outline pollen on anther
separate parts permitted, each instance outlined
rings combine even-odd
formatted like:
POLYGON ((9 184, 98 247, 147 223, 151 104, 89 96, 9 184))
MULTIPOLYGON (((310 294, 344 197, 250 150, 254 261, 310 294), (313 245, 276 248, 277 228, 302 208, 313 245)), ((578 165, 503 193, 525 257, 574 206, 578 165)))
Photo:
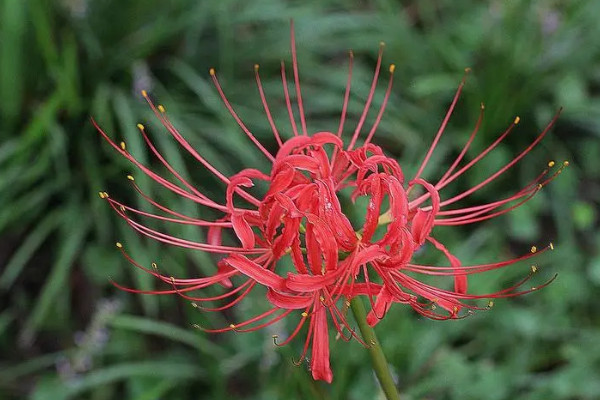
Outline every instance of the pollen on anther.
POLYGON ((122 212, 125 212, 126 210, 126 208, 122 205, 120 205, 119 208, 122 212))
POLYGON ((139 123, 136 125, 139 130, 143 130, 145 129, 144 125, 143 125, 140 123, 139 123))
POLYGON ((191 303, 192 307, 197 308, 198 308, 198 304, 194 302, 191 303))
POLYGON ((379 44, 380 47, 384 47, 385 46, 385 42, 381 41, 379 44))
POLYGON ((535 265, 531 265, 531 269, 532 273, 536 273, 538 269, 539 268, 535 265))
POLYGON ((563 164, 565 167, 569 166, 569 161, 564 161, 563 164))
POLYGON ((228 326, 232 329, 235 329, 236 325, 235 324, 231 324, 228 326))
POLYGON ((542 184, 538 184, 537 187, 538 189, 542 189, 543 187, 543 185, 542 184))
POLYGON ((122 243, 118 242, 116 242, 116 247, 119 248, 123 248, 123 247, 122 243))
POLYGON ((127 175, 127 179, 131 181, 134 181, 135 180, 133 176, 131 175, 127 175))
POLYGON ((488 303, 488 308, 492 308, 494 305, 494 301, 492 300, 491 299, 488 303))
POLYGON ((393 74, 395 70, 396 67, 395 64, 391 64, 389 68, 389 72, 393 74))
POLYGON ((125 142, 121 141, 120 144, 120 146, 122 150, 126 150, 126 146, 125 142))
POLYGON ((259 64, 254 64, 254 70, 257 71, 259 70, 259 64))
POLYGON ((548 162, 548 167, 553 167, 555 164, 556 163, 552 160, 548 162))
POLYGON ((157 108, 161 113, 165 113, 166 111, 165 107, 162 105, 158 105, 157 108))
POLYGON ((306 312, 302 312, 301 316, 303 317, 307 317, 308 315, 308 313, 306 312))
POLYGON ((196 329, 201 329, 200 325, 196 324, 193 324, 192 327, 194 327, 196 329))
POLYGON ((520 120, 520 118, 518 115, 516 118, 515 116, 514 123, 515 125, 519 124, 520 120))
POLYGON ((154 262, 153 263, 152 261, 151 266, 154 270, 157 270, 158 268, 157 264, 154 262))
POLYGON ((323 296, 320 296, 319 299, 321 302, 325 302, 323 301, 325 300, 323 296))
POLYGON ((209 73, 212 77, 213 76, 215 75, 215 70, 214 68, 210 68, 209 73))
POLYGON ((482 101, 482 103, 480 103, 480 109, 483 110, 485 109, 485 105, 482 101))
POLYGON ((106 198, 104 192, 100 191, 101 192, 98 192, 100 198, 102 199, 106 198))
POLYGON ((553 250, 554 250, 554 246, 552 242, 550 242, 549 245, 550 249, 553 250))
POLYGON ((469 73, 473 70, 469 67, 468 67, 464 69, 464 70, 465 73, 469 73))
POLYGON ((142 90, 141 92, 142 96, 146 98, 147 96, 148 98, 147 92, 146 90, 142 90))
POLYGON ((535 253, 537 252, 537 248, 536 246, 532 246, 530 250, 531 253, 535 253))

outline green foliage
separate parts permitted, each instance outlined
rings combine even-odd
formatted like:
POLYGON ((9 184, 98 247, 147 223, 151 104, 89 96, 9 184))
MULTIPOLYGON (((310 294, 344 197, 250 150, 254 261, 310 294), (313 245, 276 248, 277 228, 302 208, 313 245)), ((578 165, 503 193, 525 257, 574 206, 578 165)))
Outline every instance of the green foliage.
MULTIPOLYGON (((219 326, 246 318, 266 306, 259 295, 230 313, 199 313, 180 298, 131 295, 115 289, 108 279, 147 290, 158 284, 149 275, 136 272, 113 247, 118 239, 145 266, 154 261, 174 275, 200 274, 214 270, 215 259, 205 254, 168 248, 136 236, 96 195, 103 190, 140 208, 148 207, 128 184, 125 175, 136 170, 103 142, 88 119, 92 116, 116 141, 125 140, 128 150, 144 163, 155 162, 134 125, 142 121, 171 165, 209 194, 222 197, 223 186, 165 135, 138 92, 145 89, 164 104, 177 127, 200 153, 227 176, 248 165, 266 171, 266 160, 253 149, 221 103, 207 73, 214 66, 231 101, 257 136, 271 148, 275 145, 254 83, 253 66, 257 61, 275 119, 285 136, 289 134, 279 74, 279 60, 289 60, 289 19, 294 17, 309 130, 336 130, 346 77, 346 52, 352 47, 356 57, 348 127, 356 122, 367 93, 379 41, 386 41, 385 63, 396 63, 396 86, 375 141, 398 158, 407 175, 416 168, 435 133, 465 66, 474 69, 434 161, 441 168, 463 146, 478 116, 480 101, 486 104, 485 121, 472 153, 485 147, 519 114, 522 120, 516 132, 475 170, 448 190, 457 192, 484 179, 490 171, 511 159, 540 131, 560 106, 565 108, 559 122, 542 146, 500 180, 477 195, 489 202, 528 182, 542 170, 549 159, 570 160, 572 166, 524 208, 503 218, 466 229, 439 229, 440 238, 467 264, 508 258, 535 245, 554 241, 558 249, 540 258, 538 284, 558 271, 559 277, 550 287, 519 299, 497 301, 494 309, 461 321, 437 322, 424 320, 398 305, 376 329, 405 399, 600 399, 600 315, 594 300, 600 286, 600 240, 597 209, 600 199, 600 26, 598 1, 402 1, 398 0, 297 2, 278 0, 241 1, 75 0, 6 0, 0 3, 0 355, 0 398, 64 399, 371 398, 378 389, 367 364, 367 354, 358 343, 332 343, 333 386, 313 382, 305 366, 296 369, 290 360, 301 352, 302 340, 283 348, 273 348, 270 335, 286 328, 282 325, 251 334, 206 335, 190 328, 195 323, 219 326), (121 305, 109 312, 98 305, 108 297, 121 305), (83 346, 81 337, 99 339, 83 346)), ((495 291, 527 273, 529 264, 502 273, 476 277, 470 283, 475 292, 495 291)), ((146 193, 180 211, 198 216, 198 208, 156 187, 139 173, 135 180, 146 193)), ((167 232, 200 241, 206 232, 189 227, 169 227, 167 232)), ((373 107, 380 106, 383 89, 379 89, 373 107)))

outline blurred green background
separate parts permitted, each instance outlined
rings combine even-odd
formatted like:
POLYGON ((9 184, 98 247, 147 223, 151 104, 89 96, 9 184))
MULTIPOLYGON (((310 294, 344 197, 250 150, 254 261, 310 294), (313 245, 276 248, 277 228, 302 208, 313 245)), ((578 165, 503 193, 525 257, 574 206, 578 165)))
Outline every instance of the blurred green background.
MULTIPOLYGON (((335 129, 346 81, 346 51, 353 49, 356 57, 350 124, 356 123, 369 86, 380 40, 387 42, 383 63, 396 63, 395 88, 375 141, 398 159, 410 177, 430 144, 465 67, 473 68, 455 115, 426 176, 434 180, 465 142, 477 118, 480 102, 487 104, 485 122, 469 157, 489 144, 518 114, 522 119, 517 131, 478 167, 445 192, 446 196, 476 183, 527 145, 562 105, 565 109, 558 123, 543 144, 496 183, 477 193, 476 201, 493 201, 536 176, 550 159, 571 161, 571 167, 523 208, 493 221, 457 229, 438 229, 437 236, 467 264, 506 259, 553 240, 557 249, 539 258, 537 284, 558 272, 558 280, 542 291, 516 299, 496 301, 495 308, 460 321, 436 322, 425 320, 397 304, 376 329, 405 399, 600 399, 600 263, 597 206, 600 199, 600 1, 503 1, 329 0, 318 2, 271 0, 246 1, 138 0, 1 0, 0 15, 0 399, 286 399, 303 398, 362 399, 380 396, 364 350, 358 343, 332 342, 333 385, 312 381, 306 366, 295 367, 290 360, 300 354, 303 339, 283 348, 274 348, 270 335, 286 329, 280 325, 250 334, 206 335, 190 328, 192 323, 219 325, 251 315, 265 303, 258 295, 228 313, 203 315, 179 298, 132 295, 115 289, 108 279, 143 288, 155 287, 151 277, 136 272, 117 252, 113 243, 119 239, 145 266, 154 260, 174 275, 196 275, 214 268, 215 259, 203 254, 171 249, 135 235, 96 195, 102 189, 133 204, 142 204, 124 177, 134 168, 103 143, 89 121, 91 115, 117 140, 126 140, 129 150, 144 162, 154 162, 134 126, 143 121, 168 159, 209 194, 222 197, 223 189, 163 132, 138 93, 144 88, 163 104, 184 136, 227 176, 247 165, 267 171, 266 162, 245 138, 226 111, 211 84, 207 70, 214 66, 230 99, 255 134, 271 148, 275 145, 254 83, 253 66, 257 61, 276 120, 286 124, 278 69, 281 58, 289 62, 289 18, 295 19, 304 98, 310 131, 335 129)), ((481 293, 500 289, 528 272, 528 264, 471 279, 471 290, 481 293)), ((193 215, 196 206, 167 194, 137 173, 138 183, 156 198, 193 215)), ((168 232, 200 239, 206 232, 171 226, 168 232)), ((385 73, 373 105, 381 104, 386 78, 385 73)))

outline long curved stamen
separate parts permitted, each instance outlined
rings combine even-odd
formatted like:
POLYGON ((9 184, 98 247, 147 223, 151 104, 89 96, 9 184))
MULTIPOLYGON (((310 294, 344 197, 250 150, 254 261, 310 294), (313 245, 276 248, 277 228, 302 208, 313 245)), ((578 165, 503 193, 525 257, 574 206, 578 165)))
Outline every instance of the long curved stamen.
POLYGON ((350 143, 347 149, 348 151, 353 149, 359 136, 369 110, 376 88, 381 66, 383 51, 385 44, 381 42, 376 66, 372 82, 368 96, 362 113, 352 138, 350 143))
POLYGON ((209 221, 197 219, 188 218, 184 219, 167 217, 143 211, 130 206, 124 204, 111 198, 106 199, 122 210, 120 211, 126 210, 142 216, 168 222, 176 223, 184 225, 205 226, 214 226, 226 228, 231 228, 232 224, 229 222, 223 222, 209 221))
MULTIPOLYGON (((543 138, 554 125, 562 110, 562 107, 555 115, 548 125, 544 129, 529 146, 525 149, 511 161, 486 179, 465 192, 446 200, 441 203, 441 207, 453 203, 466 197, 483 187, 492 181, 512 167, 534 148, 543 138)), ((447 183, 451 182, 454 178, 449 178, 447 182, 440 187, 443 187, 447 183)))
POLYGON ((114 142, 99 126, 93 119, 91 121, 98 131, 110 145, 152 179, 164 187, 179 195, 202 205, 221 211, 226 211, 227 208, 210 200, 207 200, 185 190, 157 174, 141 163, 128 152, 114 142))
POLYGON ((280 148, 283 143, 275 124, 271 114, 270 109, 267 102, 264 91, 261 81, 259 71, 259 64, 255 64, 254 68, 255 72, 255 77, 257 85, 263 106, 266 115, 274 136, 280 148))
POLYGON ((297 56, 295 38, 294 27, 294 23, 292 20, 291 23, 290 34, 291 38, 290 43, 291 47, 293 70, 297 100, 303 134, 305 136, 307 136, 307 131, 304 111, 301 92, 300 86, 297 56))
POLYGON ((483 103, 481 103, 480 108, 480 112, 475 126, 468 140, 463 148, 449 169, 443 175, 435 186, 437 188, 439 188, 439 185, 443 184, 445 180, 455 169, 462 160, 473 141, 480 128, 483 119, 485 107, 483 103))
POLYGON ((286 75, 285 69, 285 65, 283 61, 281 61, 281 74, 283 90, 284 90, 284 95, 288 112, 290 122, 294 136, 298 136, 298 132, 291 104, 288 85, 286 75))
POLYGON ((383 101, 375 121, 364 143, 365 146, 370 142, 376 131, 379 125, 386 107, 392 90, 394 73, 395 69, 395 65, 391 63, 389 70, 390 76, 388 86, 385 93, 383 101))
POLYGON ((269 153, 250 131, 242 121, 237 114, 231 105, 226 97, 222 88, 217 78, 216 73, 214 69, 210 69, 210 74, 214 84, 224 104, 232 116, 240 127, 245 133, 248 137, 263 154, 272 162, 275 160, 274 156, 269 153))
MULTIPOLYGON (((228 303, 222 306, 212 308, 210 307, 205 307, 199 305, 196 307, 204 311, 211 312, 217 312, 225 310, 230 308, 242 301, 252 290, 256 284, 256 281, 251 281, 251 284, 246 288, 244 290, 240 295, 228 303)), ((181 296, 189 300, 193 300, 183 295, 181 296)))
POLYGON ((163 106, 159 106, 157 107, 150 98, 147 92, 145 90, 141 92, 143 97, 151 108, 155 115, 167 130, 183 148, 187 151, 209 171, 226 184, 229 184, 229 179, 214 167, 191 146, 173 125, 169 119, 163 106))
POLYGON ((348 74, 346 86, 343 103, 342 110, 340 117, 339 128, 338 126, 337 136, 341 138, 347 114, 347 110, 351 88, 352 76, 353 65, 353 61, 354 55, 352 51, 349 51, 349 55, 348 74))
POLYGON ((470 72, 470 68, 467 68, 463 77, 458 87, 451 104, 447 112, 429 149, 414 178, 414 179, 418 179, 421 175, 433 153, 447 125, 457 103, 466 81, 467 74, 470 72))
POLYGON ((244 327, 259 321, 270 316, 276 312, 280 310, 277 306, 269 310, 249 319, 237 324, 231 324, 227 327, 218 329, 208 329, 201 327, 199 327, 202 331, 210 333, 218 333, 232 331, 241 331, 238 329, 244 327))
POLYGON ((282 343, 277 343, 276 341, 277 337, 275 334, 274 340, 274 344, 277 346, 284 346, 291 342, 297 335, 300 331, 304 324, 308 316, 308 309, 309 311, 308 307, 301 315, 301 319, 294 330, 282 343))

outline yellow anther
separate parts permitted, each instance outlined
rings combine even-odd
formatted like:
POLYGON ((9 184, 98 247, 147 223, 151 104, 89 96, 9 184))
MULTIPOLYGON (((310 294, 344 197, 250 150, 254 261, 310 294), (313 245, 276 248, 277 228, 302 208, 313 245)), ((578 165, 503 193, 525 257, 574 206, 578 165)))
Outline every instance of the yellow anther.
POLYGON ((302 312, 301 316, 303 317, 307 317, 308 315, 308 313, 306 312, 302 312))
POLYGON ((152 261, 151 266, 154 270, 157 270, 158 268, 157 264, 154 262, 153 263, 152 261))
POLYGON ((481 110, 484 110, 485 108, 485 106, 483 102, 479 104, 481 105, 480 106, 481 110))
POLYGON ((254 70, 257 71, 259 70, 259 64, 254 64, 254 70))
POLYGON ((464 69, 464 70, 465 73, 469 73, 473 70, 469 67, 468 67, 464 69))
POLYGON ((101 191, 99 192, 98 193, 100 198, 104 199, 105 198, 106 198, 104 194, 105 193, 101 191))
POLYGON ((120 147, 123 149, 121 150, 126 150, 126 146, 125 142, 121 141, 123 142, 120 142, 120 147))
POLYGON ((145 126, 140 123, 138 123, 137 126, 138 129, 142 131, 146 128, 143 127, 145 126))
POLYGON ((542 184, 538 184, 537 187, 538 189, 542 189, 543 187, 543 185, 542 184))
POLYGON ((531 253, 535 253, 537 252, 537 248, 536 246, 532 246, 530 250, 531 253))
POLYGON ((125 212, 126 210, 126 209, 123 205, 119 205, 121 206, 119 207, 122 212, 125 212))
POLYGON ((212 77, 213 76, 215 75, 215 70, 214 68, 210 68, 209 73, 212 77))
POLYGON ((516 118, 515 116, 514 123, 515 125, 519 124, 520 120, 520 118, 518 115, 516 118))
POLYGON ((350 305, 350 301, 346 301, 345 304, 347 307, 350 307, 351 303, 350 305))
POLYGON ((170 276, 169 279, 172 284, 175 284, 175 278, 172 276, 170 276))
POLYGON ((120 242, 116 242, 116 247, 119 248, 123 248, 123 246, 120 242))
POLYGON ((232 329, 235 329, 236 327, 236 325, 235 324, 231 324, 228 326, 232 329))
POLYGON ((133 176, 131 175, 127 175, 127 179, 131 181, 134 181, 135 180, 133 176))
POLYGON ((196 329, 201 329, 200 325, 196 324, 193 324, 192 327, 194 327, 196 329))
POLYGON ((534 287, 531 288, 531 290, 535 291, 535 290, 539 289, 538 288, 534 286, 534 287))
POLYGON ((454 306, 453 308, 453 312, 456 313, 458 312, 458 306, 454 306))
POLYGON ((552 167, 556 164, 555 163, 552 159, 550 162, 549 160, 548 167, 552 167))
POLYGON ((432 304, 431 307, 432 310, 436 310, 436 308, 437 308, 435 304, 432 304))
POLYGON ((274 339, 277 339, 278 337, 278 335, 272 335, 273 340, 274 339))
POLYGON ((157 108, 161 113, 165 113, 166 111, 165 107, 162 105, 158 105, 157 108))
POLYGON ((354 54, 352 50, 349 50, 349 55, 352 59, 354 56, 354 54))
POLYGON ((565 167, 569 166, 569 161, 564 161, 563 164, 564 168, 565 167))
POLYGON ((531 269, 532 273, 536 273, 538 269, 537 266, 533 265, 531 265, 531 269))
POLYGON ((142 90, 141 92, 142 96, 146 98, 148 97, 147 92, 146 90, 142 90))
POLYGON ((491 299, 488 303, 488 308, 492 308, 494 305, 494 301, 492 300, 491 299))
POLYGON ((325 302, 323 301, 325 300, 323 296, 320 296, 319 299, 321 302, 325 302))
POLYGON ((198 308, 198 304, 194 302, 191 303, 192 307, 197 308, 198 308))
POLYGON ((554 246, 552 242, 550 242, 549 245, 550 249, 553 250, 554 250, 554 246))
POLYGON ((389 72, 393 74, 395 70, 396 67, 395 64, 391 64, 389 68, 389 72))
POLYGON ((105 198, 109 198, 109 194, 107 192, 103 192, 103 193, 105 197, 105 198))
POLYGON ((385 46, 385 42, 382 41, 379 43, 380 47, 384 47, 385 46))

